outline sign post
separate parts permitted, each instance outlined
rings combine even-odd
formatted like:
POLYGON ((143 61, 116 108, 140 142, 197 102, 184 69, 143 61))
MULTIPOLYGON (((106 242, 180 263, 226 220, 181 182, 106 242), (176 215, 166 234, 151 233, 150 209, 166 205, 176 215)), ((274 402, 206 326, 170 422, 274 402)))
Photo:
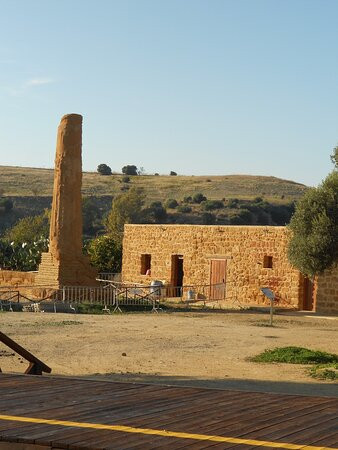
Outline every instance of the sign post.
POLYGON ((273 326, 273 317, 274 307, 273 309, 274 303, 275 295, 273 291, 270 289, 266 287, 262 287, 264 288, 261 288, 261 292, 270 300, 270 326, 273 326))

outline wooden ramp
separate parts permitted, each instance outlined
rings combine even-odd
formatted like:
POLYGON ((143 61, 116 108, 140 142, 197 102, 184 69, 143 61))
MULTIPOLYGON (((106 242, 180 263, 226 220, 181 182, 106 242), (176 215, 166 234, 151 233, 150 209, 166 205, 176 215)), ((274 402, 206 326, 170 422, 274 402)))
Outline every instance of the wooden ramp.
POLYGON ((83 380, 71 378, 0 374, 0 449, 43 449, 47 448, 78 449, 210 449, 255 449, 260 448, 281 449, 332 449, 338 447, 338 399, 325 397, 311 397, 222 390, 83 380))

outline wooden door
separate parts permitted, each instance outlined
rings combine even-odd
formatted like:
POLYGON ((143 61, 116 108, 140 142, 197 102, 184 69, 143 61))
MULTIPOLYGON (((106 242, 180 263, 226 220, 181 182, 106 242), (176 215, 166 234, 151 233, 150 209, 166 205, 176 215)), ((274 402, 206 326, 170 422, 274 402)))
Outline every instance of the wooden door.
POLYGON ((227 261, 224 259, 214 259, 216 260, 211 260, 210 265, 210 300, 221 300, 225 299, 225 293, 226 273, 227 261))

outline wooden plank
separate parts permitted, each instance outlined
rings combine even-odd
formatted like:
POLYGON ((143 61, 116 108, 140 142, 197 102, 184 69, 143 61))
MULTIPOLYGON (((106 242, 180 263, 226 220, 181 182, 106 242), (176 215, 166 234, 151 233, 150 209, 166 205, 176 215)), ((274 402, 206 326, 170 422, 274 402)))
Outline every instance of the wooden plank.
POLYGON ((27 360, 30 364, 28 368, 25 373, 30 374, 41 375, 43 372, 50 373, 52 369, 32 354, 24 348, 0 331, 0 341, 27 360))
MULTIPOLYGON (((11 376, 0 376, 0 409, 3 414, 18 415, 82 422, 125 425, 135 427, 159 429, 225 436, 244 437, 275 442, 291 442, 307 443, 327 440, 326 447, 337 438, 332 424, 337 416, 337 399, 205 389, 201 388, 188 388, 140 384, 114 383, 67 378, 11 376)), ((90 446, 94 448, 113 448, 147 449, 166 448, 174 449, 231 448, 258 448, 257 446, 239 445, 189 439, 112 431, 8 421, 0 421, 0 439, 30 443, 37 445, 53 445, 61 448, 78 449, 90 446)))

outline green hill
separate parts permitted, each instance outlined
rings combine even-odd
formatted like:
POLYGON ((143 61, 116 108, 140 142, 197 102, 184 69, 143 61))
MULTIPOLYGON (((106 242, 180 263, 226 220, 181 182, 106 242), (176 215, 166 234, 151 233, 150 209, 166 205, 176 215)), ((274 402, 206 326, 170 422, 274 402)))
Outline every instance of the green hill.
MULTIPOLYGON (((126 191, 132 186, 142 187, 145 193, 147 214, 141 220, 145 223, 160 223, 225 224, 284 225, 289 221, 294 209, 293 202, 298 200, 308 187, 298 183, 273 177, 241 175, 213 176, 155 176, 146 175, 126 177, 120 174, 105 176, 92 172, 84 172, 83 177, 83 196, 87 198, 84 204, 84 231, 86 235, 93 235, 104 231, 103 223, 105 215, 109 212, 113 197, 126 191), (155 212, 151 210, 152 202, 161 202, 165 206, 168 199, 176 199, 179 205, 176 209, 169 208, 154 219, 155 212), (209 200, 198 205, 190 200, 195 193, 201 193, 209 200)), ((53 184, 53 170, 46 169, 0 166, 0 197, 12 201, 13 208, 6 212, 0 204, 0 235, 10 228, 21 218, 41 214, 45 208, 50 208, 53 184)))
MULTIPOLYGON (((122 181, 122 175, 116 174, 109 176, 103 176, 93 172, 83 172, 83 195, 88 196, 114 196, 121 192, 129 186, 138 186, 144 188, 148 202, 157 201, 164 201, 169 198, 180 200, 187 196, 201 191, 208 199, 219 200, 231 198, 250 199, 260 196, 269 201, 280 202, 288 202, 299 199, 307 188, 302 184, 274 177, 242 175, 208 176, 160 176, 146 175, 130 177, 128 185, 122 181)), ((3 195, 13 197, 32 197, 36 196, 43 197, 52 195, 53 181, 53 169, 30 168, 20 167, 0 166, 0 190, 3 195)))

